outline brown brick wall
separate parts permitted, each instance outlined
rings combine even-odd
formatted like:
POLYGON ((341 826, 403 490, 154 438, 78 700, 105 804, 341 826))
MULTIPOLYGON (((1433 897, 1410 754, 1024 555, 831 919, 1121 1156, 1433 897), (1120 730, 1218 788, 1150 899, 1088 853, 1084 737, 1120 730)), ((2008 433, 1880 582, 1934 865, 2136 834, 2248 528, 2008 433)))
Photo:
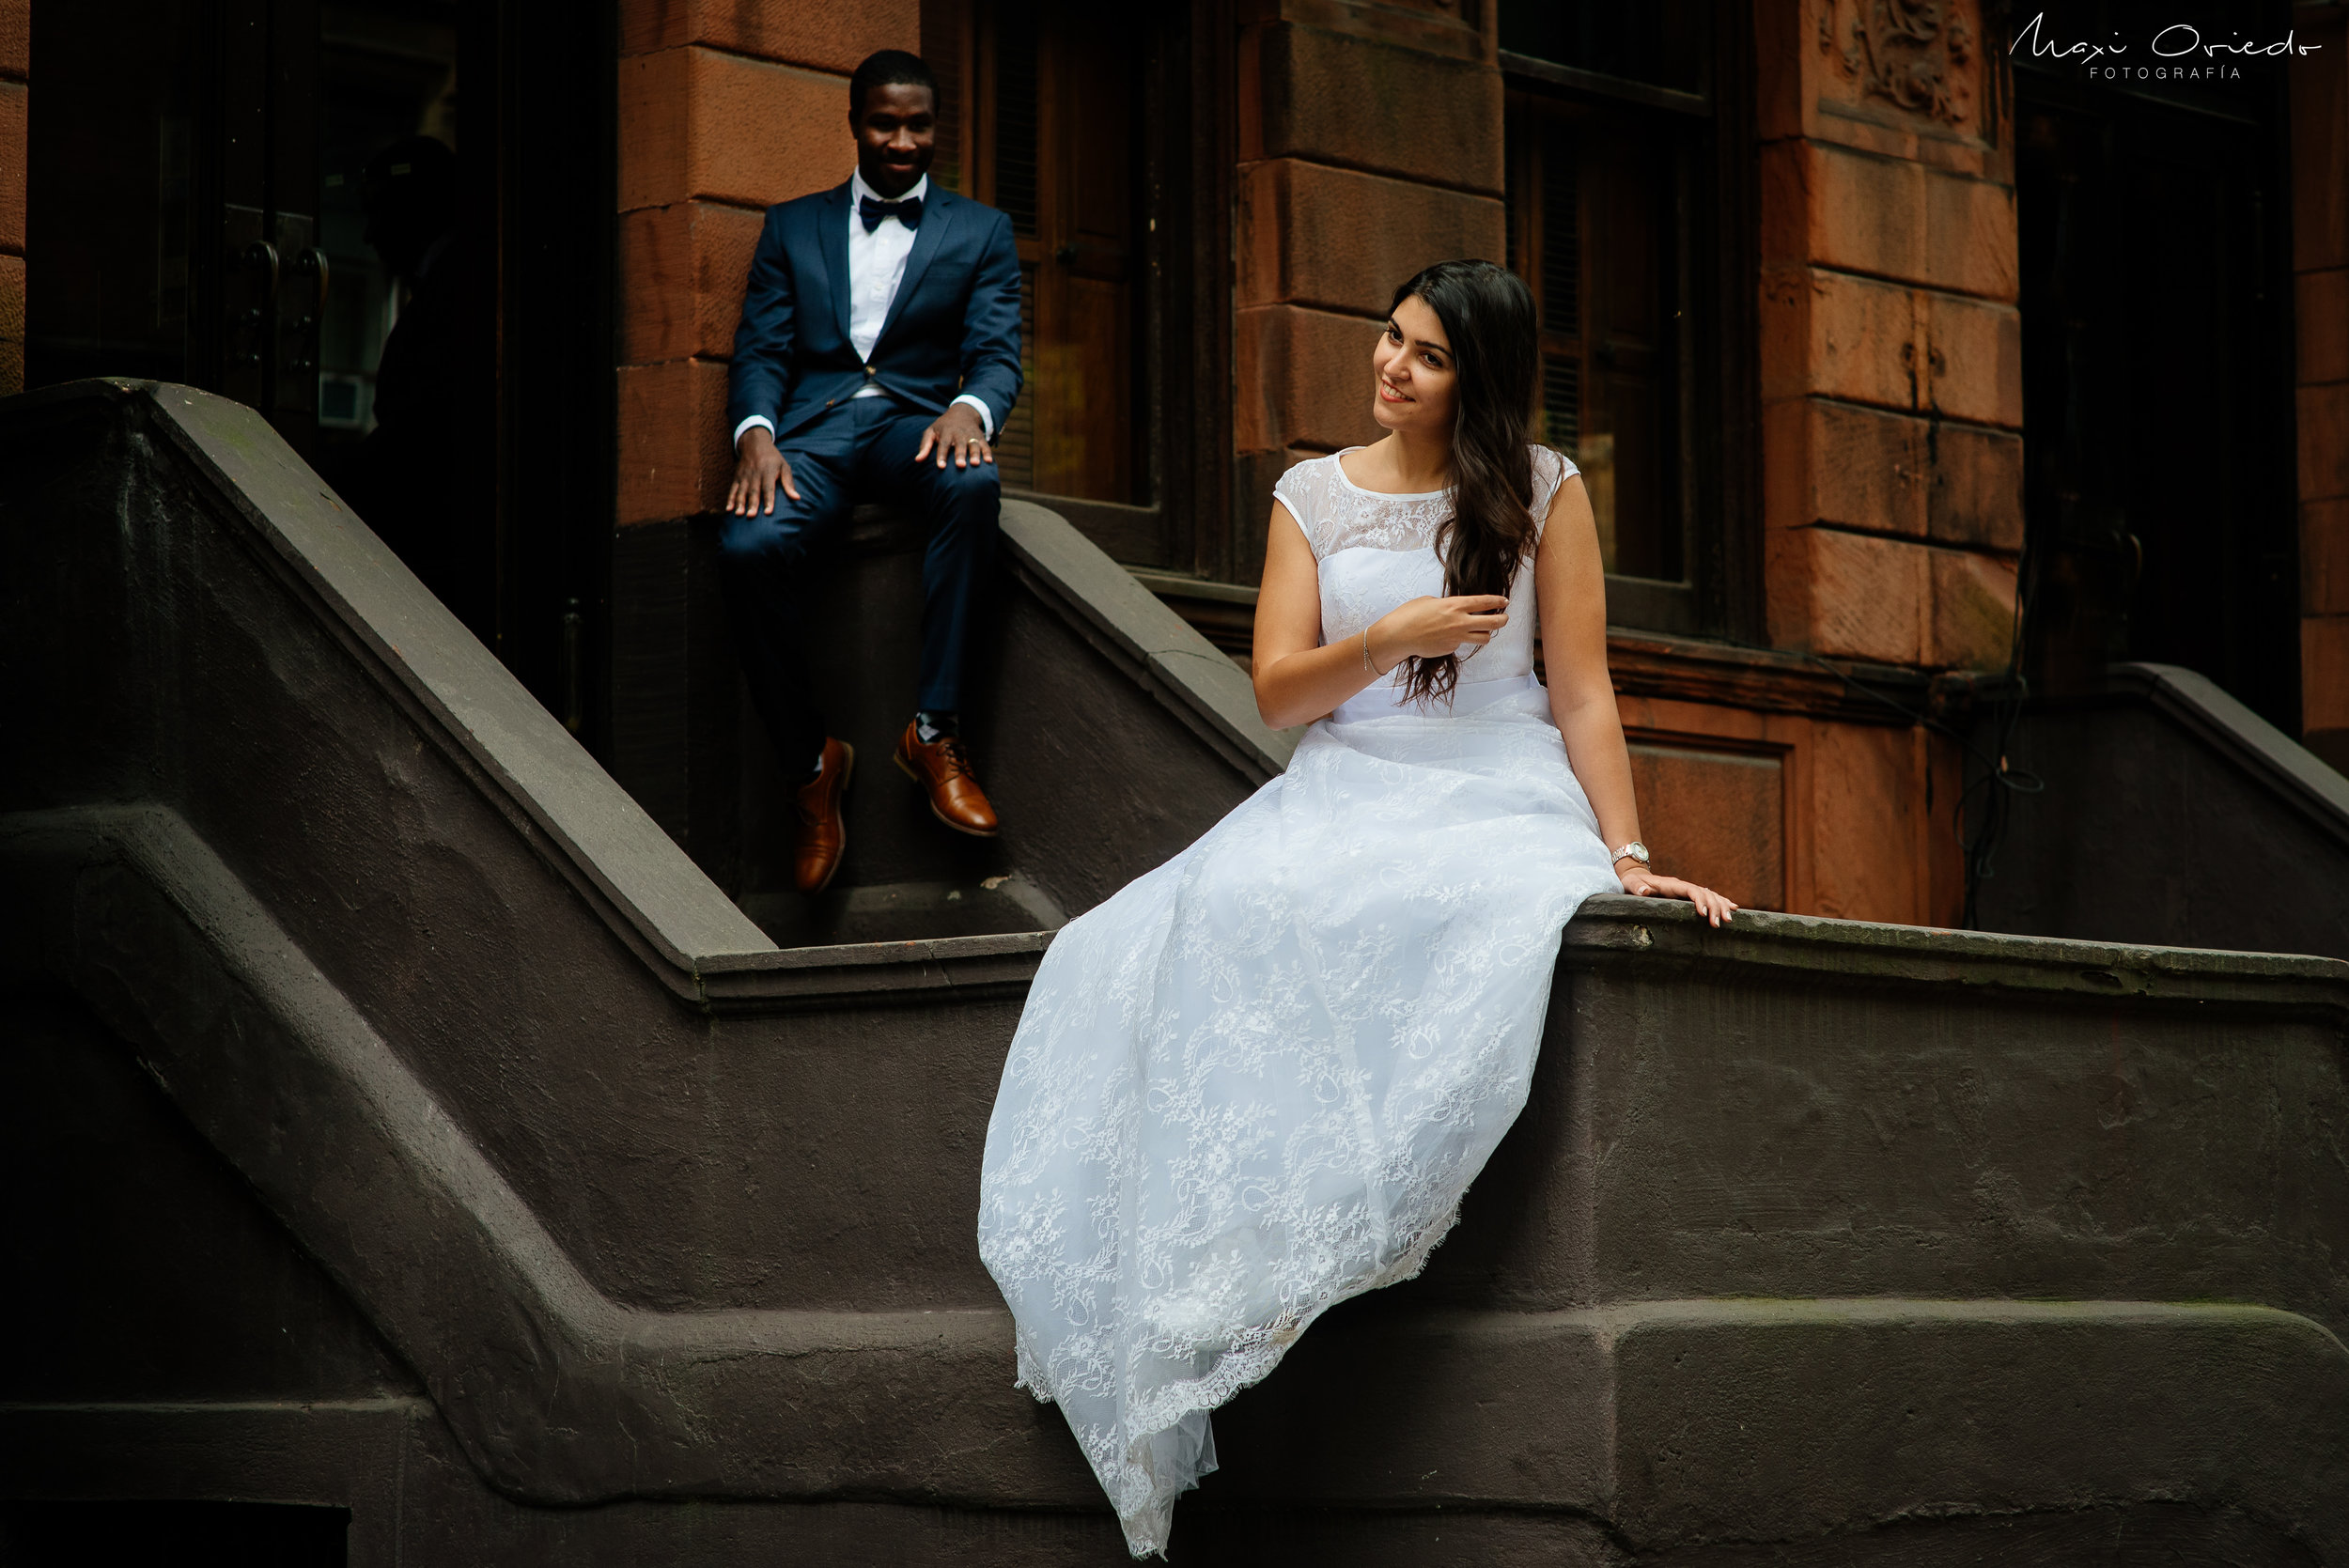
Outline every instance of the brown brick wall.
POLYGON ((1933 15, 1955 47, 1925 49, 1933 97, 1916 104, 1913 80, 1880 77, 1854 41, 1855 0, 1755 0, 1760 96, 1760 360, 1763 401, 1766 600, 1770 639, 1781 646, 1895 664, 1997 668, 2008 662, 2022 528, 2021 371, 2015 209, 2007 125, 1994 121, 2000 52, 1985 43, 1979 0, 1954 0, 1933 15))
POLYGON ((1287 157, 1245 164, 1240 176, 1237 217, 1239 309, 1285 303, 1383 319, 1395 286, 1435 258, 1478 256, 1501 259, 1505 237, 1501 203, 1487 196, 1287 157))
POLYGON ((617 75, 623 136, 618 160, 619 206, 624 213, 701 197, 754 208, 838 182, 854 162, 846 114, 846 83, 839 75, 778 65, 694 45, 623 59, 617 75))
POLYGON ((2349 15, 2340 8, 2301 7, 2294 12, 2297 37, 2316 52, 2294 58, 2291 69, 2296 342, 2295 366, 2302 598, 2302 718, 2305 742, 2338 768, 2349 771, 2349 15))
POLYGON ((31 0, 0 0, 0 396, 23 390, 26 317, 24 248, 26 241, 26 190, 31 0))
POLYGON ((1316 6, 1267 6, 1242 35, 1240 67, 1242 161, 1287 157, 1361 169, 1498 197, 1503 193, 1502 84, 1488 46, 1471 59, 1450 58, 1416 46, 1409 35, 1357 22, 1358 31, 1337 32, 1316 6))
POLYGON ((838 184, 854 165, 847 118, 847 74, 874 49, 919 47, 918 0, 623 0, 619 79, 619 427, 617 522, 622 526, 668 521, 717 508, 732 469, 723 412, 725 369, 753 249, 766 206, 838 184))
POLYGON ((787 0, 624 0, 620 47, 625 57, 697 44, 748 57, 809 67, 846 77, 870 53, 883 47, 915 48, 918 27, 917 5, 910 0, 823 0, 819 3, 787 0))
POLYGON ((621 324, 621 362, 632 365, 696 357, 722 360, 729 356, 745 278, 763 221, 758 210, 705 201, 690 201, 624 213, 619 225, 620 283, 629 305, 621 324))
POLYGON ((1749 906, 1874 921, 1950 925, 1962 910, 1962 872, 1945 811, 1933 804, 1955 799, 1959 763, 1952 746, 1919 728, 1859 722, 1813 714, 1627 692, 1617 699, 1632 753, 1642 830, 1664 870, 1703 881, 1749 906))
POLYGON ((1239 160, 1236 246, 1237 528, 1265 527, 1272 481, 1298 458, 1377 439, 1379 430, 1370 413, 1370 352, 1394 287, 1431 262, 1468 256, 1504 259, 1502 88, 1490 33, 1394 8, 1340 9, 1304 0, 1268 0, 1245 9, 1239 46, 1239 160))

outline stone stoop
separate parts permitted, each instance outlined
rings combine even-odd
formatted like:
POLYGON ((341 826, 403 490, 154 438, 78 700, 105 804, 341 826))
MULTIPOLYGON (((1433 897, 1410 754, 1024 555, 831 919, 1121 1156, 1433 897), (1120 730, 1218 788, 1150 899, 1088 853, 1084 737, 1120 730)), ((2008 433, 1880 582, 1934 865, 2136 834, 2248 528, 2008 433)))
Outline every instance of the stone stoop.
MULTIPOLYGON (((117 1500, 228 1499, 348 1510, 350 1561, 1111 1563, 1123 1545, 1059 1416, 1011 1387, 1010 1328, 972 1242, 979 1152, 1003 1055, 1049 929, 780 948, 719 891, 245 410, 178 388, 106 382, 0 404, 0 572, 30 612, 0 622, 24 744, 1 760, 1 1128, 18 1225, 20 1357, 0 1394, 0 1529, 30 1529, 117 1500)), ((1223 1467, 1182 1510, 1176 1561, 1874 1563, 1980 1560, 2349 1561, 2349 1240, 2347 964, 2326 959, 2001 937, 1753 913, 1714 932, 1681 906, 1607 896, 1569 925, 1530 1102, 1423 1279, 1331 1310, 1275 1376, 1218 1417, 1223 1467)), ((1011 627, 990 744, 1028 833, 1007 859, 1062 912, 1082 909, 1203 829, 1283 761, 1230 662, 1065 523, 1015 504, 1005 513, 1011 627)))

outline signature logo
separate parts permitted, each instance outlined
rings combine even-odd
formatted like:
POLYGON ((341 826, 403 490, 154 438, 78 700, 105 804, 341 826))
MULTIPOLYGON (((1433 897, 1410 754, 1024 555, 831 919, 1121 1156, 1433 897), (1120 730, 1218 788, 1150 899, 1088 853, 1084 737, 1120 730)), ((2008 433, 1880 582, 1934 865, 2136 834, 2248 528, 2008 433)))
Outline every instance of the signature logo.
POLYGON ((2033 16, 2010 43, 2009 55, 2026 54, 2034 59, 2068 60, 2081 66, 2090 77, 2117 80, 2233 80, 2241 78, 2241 61, 2310 55, 2323 46, 2299 43, 2290 29, 2280 39, 2265 42, 2232 33, 2224 40, 2208 38, 2191 23, 2168 23, 2133 45, 2117 34, 2101 43, 2084 39, 2065 42, 2048 33, 2044 11, 2033 16))

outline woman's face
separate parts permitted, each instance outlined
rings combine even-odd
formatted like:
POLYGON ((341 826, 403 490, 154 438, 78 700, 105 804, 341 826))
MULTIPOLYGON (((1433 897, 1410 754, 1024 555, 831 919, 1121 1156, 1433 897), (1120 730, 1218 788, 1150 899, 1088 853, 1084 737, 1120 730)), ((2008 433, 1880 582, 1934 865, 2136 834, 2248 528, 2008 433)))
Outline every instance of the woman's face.
POLYGON ((1416 294, 1398 303, 1374 350, 1374 416, 1387 429, 1451 433, 1458 381, 1452 351, 1438 315, 1416 294))

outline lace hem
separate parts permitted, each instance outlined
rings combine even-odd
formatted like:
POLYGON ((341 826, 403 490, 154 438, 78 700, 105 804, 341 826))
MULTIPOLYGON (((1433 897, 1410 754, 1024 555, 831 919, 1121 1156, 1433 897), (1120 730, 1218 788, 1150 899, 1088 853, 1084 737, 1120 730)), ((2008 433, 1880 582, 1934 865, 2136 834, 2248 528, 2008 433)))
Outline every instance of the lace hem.
MULTIPOLYGON (((1245 1328, 1205 1377, 1171 1386, 1136 1404, 1125 1418, 1126 1436, 1072 1430, 1118 1516, 1131 1557, 1164 1556, 1171 1535, 1173 1512, 1178 1497, 1217 1468, 1207 1417, 1241 1391, 1268 1376, 1289 1349, 1324 1312, 1355 1296, 1416 1278, 1457 1221, 1457 1206, 1425 1229, 1373 1277, 1326 1292, 1311 1305, 1284 1312, 1271 1324, 1245 1328), (1159 1441, 1196 1418, 1206 1463, 1167 1475, 1154 1461, 1159 1441)), ((1015 1333, 1016 1387, 1028 1392, 1040 1404, 1062 1405, 1044 1360, 1033 1352, 1022 1330, 1015 1333)))

